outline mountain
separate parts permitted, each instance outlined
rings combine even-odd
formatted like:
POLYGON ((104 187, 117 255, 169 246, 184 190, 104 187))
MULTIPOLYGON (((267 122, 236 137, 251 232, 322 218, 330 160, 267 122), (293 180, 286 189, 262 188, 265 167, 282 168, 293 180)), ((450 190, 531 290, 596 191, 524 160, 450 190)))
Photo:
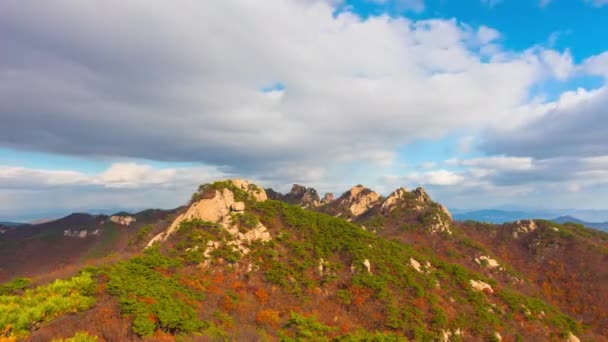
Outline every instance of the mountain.
POLYGON ((38 228, 29 227, 0 236, 2 265, 11 253, 18 253, 5 277, 14 279, 0 286, 0 338, 42 341, 75 336, 82 340, 129 341, 149 340, 322 341, 589 341, 608 341, 608 245, 608 234, 579 226, 539 220, 524 220, 502 225, 454 221, 449 211, 430 197, 423 188, 400 188, 385 197, 362 185, 356 185, 337 198, 321 202, 315 190, 298 184, 286 196, 245 181, 236 179, 200 185, 187 205, 169 212, 147 212, 117 217, 76 214, 38 228), (4 252, 4 245, 13 247, 10 252, 4 252), (89 251, 104 251, 95 257, 89 251))
POLYGON ((552 221, 558 223, 573 223, 580 224, 587 227, 601 230, 608 231, 608 222, 599 223, 595 222, 586 222, 582 220, 569 216, 561 216, 551 220, 552 221))
POLYGON ((26 223, 14 222, 0 222, 0 226, 9 227, 17 227, 27 225, 26 223))
POLYGON ((103 263, 108 256, 113 257, 119 254, 129 254, 140 251, 144 238, 165 227, 165 218, 169 218, 173 211, 147 210, 131 215, 119 216, 94 215, 83 213, 75 213, 60 219, 34 225, 30 225, 8 230, 0 236, 0 283, 16 276, 23 276, 46 279, 69 273, 72 269, 95 263, 103 263))
POLYGON ((467 211, 454 213, 454 219, 458 221, 465 221, 469 220, 473 221, 495 223, 502 223, 511 222, 523 219, 546 218, 553 217, 543 212, 510 211, 494 209, 483 209, 485 210, 467 211))

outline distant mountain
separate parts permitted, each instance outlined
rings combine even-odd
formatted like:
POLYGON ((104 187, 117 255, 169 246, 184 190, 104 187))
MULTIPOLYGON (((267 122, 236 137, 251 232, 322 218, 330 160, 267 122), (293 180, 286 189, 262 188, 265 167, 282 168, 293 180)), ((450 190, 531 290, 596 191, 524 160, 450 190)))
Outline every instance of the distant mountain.
POLYGON ((551 221, 562 224, 565 223, 574 223, 581 224, 587 227, 601 230, 608 231, 608 222, 599 223, 597 222, 587 222, 576 218, 571 216, 561 216, 556 218, 551 220, 551 221))
POLYGON ((481 222, 498 223, 498 224, 502 223, 511 222, 523 219, 544 218, 552 217, 547 215, 547 213, 537 212, 511 211, 492 209, 488 209, 486 210, 480 210, 465 212, 453 212, 453 218, 458 221, 468 221, 468 220, 481 222))
POLYGON ((20 226, 27 225, 26 223, 14 222, 8 222, 0 221, 0 225, 7 227, 16 227, 20 226))

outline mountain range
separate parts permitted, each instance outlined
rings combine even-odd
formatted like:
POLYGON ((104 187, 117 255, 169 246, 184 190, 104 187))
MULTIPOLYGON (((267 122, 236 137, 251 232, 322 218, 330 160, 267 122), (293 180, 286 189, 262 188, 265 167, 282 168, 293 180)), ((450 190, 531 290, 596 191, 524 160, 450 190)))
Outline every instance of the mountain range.
POLYGON ((5 230, 0 240, 0 340, 50 341, 65 338, 71 341, 259 341, 608 341, 608 234, 573 223, 561 223, 537 219, 498 224, 455 220, 444 206, 432 200, 423 188, 398 188, 386 197, 360 184, 339 195, 327 194, 321 197, 315 189, 296 184, 286 195, 239 179, 202 184, 184 206, 170 210, 150 210, 110 215, 73 214, 51 222, 5 230))
POLYGON ((581 224, 587 227, 608 231, 608 222, 589 222, 567 215, 555 216, 560 211, 512 211, 493 209, 484 209, 486 210, 464 211, 464 210, 454 213, 454 219, 460 221, 465 221, 469 220, 481 222, 498 223, 505 223, 525 219, 545 219, 559 223, 574 223, 581 224))

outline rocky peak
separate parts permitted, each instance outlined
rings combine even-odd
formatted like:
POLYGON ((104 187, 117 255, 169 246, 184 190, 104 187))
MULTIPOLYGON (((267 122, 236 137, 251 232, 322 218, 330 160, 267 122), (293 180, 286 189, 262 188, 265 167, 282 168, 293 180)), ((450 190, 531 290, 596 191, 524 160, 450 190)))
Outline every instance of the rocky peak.
POLYGON ((363 214, 379 203, 381 196, 377 193, 367 188, 362 185, 356 185, 348 191, 341 196, 339 200, 345 205, 350 213, 355 216, 359 216, 363 214))
POLYGON ((333 202, 335 199, 334 194, 330 192, 327 193, 326 192, 321 201, 323 205, 324 204, 325 204, 333 202))
POLYGON ((297 184, 293 184, 291 190, 285 197, 285 201, 289 203, 296 204, 305 207, 318 207, 321 203, 319 196, 317 192, 314 188, 307 188, 304 186, 297 184))
POLYGON ((385 213, 389 212, 393 209, 400 199, 404 198, 407 194, 408 192, 406 188, 402 187, 394 191, 386 198, 382 204, 381 209, 383 213, 385 213))
POLYGON ((257 201, 265 201, 268 197, 264 189, 246 180, 238 179, 231 179, 227 181, 235 186, 235 187, 245 191, 257 201))
POLYGON ((416 196, 416 200, 420 203, 426 203, 431 201, 431 199, 430 197, 422 187, 417 187, 413 192, 416 196))
MULTIPOLYGON (((165 240, 178 229, 181 222, 189 220, 196 219, 217 223, 221 223, 229 229, 232 225, 232 215, 244 213, 246 206, 244 202, 234 200, 235 196, 230 187, 221 187, 222 183, 221 181, 218 186, 207 187, 203 187, 207 193, 191 204, 185 212, 177 216, 166 232, 161 233, 153 238, 148 244, 148 247, 157 242, 165 240)), ((235 179, 233 180, 228 180, 227 183, 247 192, 254 200, 263 201, 267 199, 267 195, 265 191, 256 185, 244 180, 235 179)))

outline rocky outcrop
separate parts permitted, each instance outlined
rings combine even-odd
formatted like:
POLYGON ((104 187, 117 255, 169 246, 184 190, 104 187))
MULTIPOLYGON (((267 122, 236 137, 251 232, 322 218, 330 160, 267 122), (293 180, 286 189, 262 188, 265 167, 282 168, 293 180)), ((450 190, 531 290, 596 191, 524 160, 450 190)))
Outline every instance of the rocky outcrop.
POLYGON ((566 340, 568 342, 580 342, 580 339, 576 336, 570 332, 569 332, 568 336, 566 340))
POLYGON ((421 273, 426 274, 430 273, 430 270, 432 266, 430 263, 431 262, 426 261, 424 265, 420 263, 420 262, 413 258, 410 258, 410 264, 417 272, 421 273))
POLYGON ((330 192, 327 193, 326 192, 321 201, 322 204, 328 204, 334 201, 335 199, 334 194, 330 192))
POLYGON ((90 232, 88 230, 84 229, 78 230, 77 228, 76 230, 68 229, 69 230, 64 230, 64 236, 69 237, 84 239, 88 237, 87 236, 91 235, 95 236, 100 234, 100 229, 96 229, 90 232))
POLYGON ((303 207, 316 207, 321 205, 321 201, 317 192, 314 188, 307 188, 301 185, 294 183, 289 193, 283 196, 283 200, 288 203, 302 206, 303 207))
POLYGON ((430 197, 423 188, 419 187, 413 191, 416 201, 421 204, 423 204, 431 202, 431 198, 430 197))
POLYGON ((537 229, 537 225, 535 221, 531 220, 519 220, 515 222, 515 227, 512 233, 513 238, 518 238, 520 234, 524 234, 532 232, 536 230, 537 229))
POLYGON ((451 225, 451 221, 448 220, 441 215, 437 214, 433 214, 430 219, 430 223, 428 227, 429 232, 432 234, 443 233, 443 234, 452 235, 451 225))
POLYGON ((399 200, 403 199, 408 193, 407 189, 404 187, 402 187, 392 192, 384 201, 381 206, 381 210, 384 214, 389 212, 398 204, 399 200))
POLYGON ((363 264, 366 269, 368 273, 371 273, 371 264, 369 260, 367 259, 366 258, 363 262, 363 264))
MULTIPOLYGON (((189 208, 183 213, 177 216, 166 231, 157 235, 153 239, 148 242, 147 247, 151 246, 155 243, 160 242, 165 240, 179 228, 181 222, 194 219, 198 219, 222 224, 237 240, 249 242, 255 240, 267 240, 270 236, 266 229, 261 224, 245 233, 240 233, 238 227, 233 227, 231 214, 237 214, 242 213, 245 209, 245 203, 241 202, 235 202, 233 192, 227 188, 219 190, 213 190, 213 193, 191 204, 189 208)), ((237 179, 228 181, 241 190, 245 190, 255 199, 265 200, 267 196, 264 190, 244 180, 237 179)))
POLYGON ((481 265, 490 269, 500 268, 500 265, 496 260, 491 258, 487 256, 481 256, 474 259, 477 264, 481 265))
POLYGON ((462 336, 464 335, 461 329, 456 329, 453 331, 447 330, 443 330, 441 331, 441 335, 439 339, 439 341, 444 342, 450 342, 454 336, 455 340, 461 340, 462 336))
POLYGON ((339 200, 341 204, 345 206, 350 213, 355 216, 359 216, 365 213, 379 203, 380 199, 380 195, 377 193, 361 185, 357 185, 352 188, 341 196, 339 200))
POLYGON ((472 280, 471 278, 470 283, 470 284, 473 289, 477 291, 481 291, 485 292, 492 293, 494 292, 491 286, 491 285, 488 284, 482 281, 476 280, 472 280))
POLYGON ((130 216, 123 216, 115 215, 110 217, 110 221, 123 226, 128 226, 132 223, 136 221, 136 220, 134 217, 130 216))
POLYGON ((264 189, 246 180, 240 179, 232 179, 227 181, 230 182, 236 187, 247 192, 251 197, 257 201, 264 201, 268 199, 268 197, 264 189))
MULTIPOLYGON (((276 200, 284 201, 289 204, 296 205, 306 208, 314 208, 329 202, 327 193, 322 202, 317 192, 314 188, 308 188, 302 185, 298 184, 293 184, 291 189, 288 193, 284 195, 271 189, 266 189, 269 198, 276 200)), ((333 200, 333 195, 331 195, 331 200, 333 200)))

